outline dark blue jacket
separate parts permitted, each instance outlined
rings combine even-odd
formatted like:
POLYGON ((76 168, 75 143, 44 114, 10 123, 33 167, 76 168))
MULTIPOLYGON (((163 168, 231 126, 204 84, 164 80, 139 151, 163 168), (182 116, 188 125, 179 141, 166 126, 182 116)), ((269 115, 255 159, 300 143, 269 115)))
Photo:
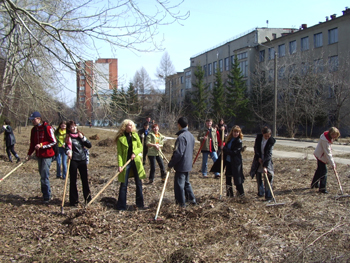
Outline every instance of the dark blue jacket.
POLYGON ((192 169, 192 160, 195 141, 193 135, 189 132, 187 126, 176 133, 178 137, 175 143, 175 148, 173 154, 169 163, 168 166, 170 168, 174 167, 175 171, 178 172, 190 172, 192 169))
POLYGON ((16 142, 14 134, 12 129, 10 125, 6 125, 8 126, 4 129, 3 126, 0 131, 0 135, 3 132, 5 132, 5 138, 4 138, 6 145, 6 147, 10 147, 10 146, 15 144, 16 142))

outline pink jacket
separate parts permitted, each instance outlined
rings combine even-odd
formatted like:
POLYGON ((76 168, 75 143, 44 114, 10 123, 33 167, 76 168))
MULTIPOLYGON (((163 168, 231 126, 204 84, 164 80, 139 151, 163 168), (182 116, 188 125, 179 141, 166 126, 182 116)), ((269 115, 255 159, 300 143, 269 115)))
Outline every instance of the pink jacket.
POLYGON ((328 131, 325 131, 320 137, 320 139, 314 152, 314 156, 319 160, 326 164, 329 163, 330 163, 332 167, 335 167, 335 163, 333 157, 332 158, 332 153, 331 144, 333 143, 333 139, 328 135, 328 131))

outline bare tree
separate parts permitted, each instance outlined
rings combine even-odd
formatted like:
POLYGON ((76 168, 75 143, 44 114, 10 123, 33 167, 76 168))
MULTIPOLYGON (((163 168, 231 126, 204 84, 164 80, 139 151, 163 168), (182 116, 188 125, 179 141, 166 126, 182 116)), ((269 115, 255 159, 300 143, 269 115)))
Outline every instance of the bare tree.
POLYGON ((164 81, 167 77, 175 73, 176 73, 175 67, 174 66, 167 51, 165 51, 161 59, 159 66, 156 70, 156 77, 164 81))

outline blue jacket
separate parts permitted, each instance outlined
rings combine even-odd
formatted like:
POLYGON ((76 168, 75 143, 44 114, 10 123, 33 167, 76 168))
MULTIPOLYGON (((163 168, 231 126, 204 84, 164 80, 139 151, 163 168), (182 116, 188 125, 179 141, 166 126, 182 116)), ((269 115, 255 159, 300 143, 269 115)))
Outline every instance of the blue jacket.
POLYGON ((185 127, 175 134, 179 136, 178 137, 175 143, 175 146, 173 154, 170 161, 168 165, 169 168, 174 168, 176 172, 190 172, 192 169, 192 160, 195 141, 193 135, 189 132, 187 127, 185 127))

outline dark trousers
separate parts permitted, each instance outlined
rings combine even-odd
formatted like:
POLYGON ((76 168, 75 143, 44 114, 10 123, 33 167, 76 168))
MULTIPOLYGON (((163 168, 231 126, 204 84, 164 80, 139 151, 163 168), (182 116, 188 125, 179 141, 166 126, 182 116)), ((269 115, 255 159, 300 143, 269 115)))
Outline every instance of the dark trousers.
POLYGON ((127 193, 127 189, 130 170, 133 169, 134 179, 135 179, 136 191, 136 206, 140 208, 144 207, 144 203, 142 189, 142 182, 139 178, 139 175, 138 175, 136 166, 134 161, 131 161, 126 167, 125 178, 125 182, 120 184, 119 196, 118 199, 116 207, 117 210, 126 210, 127 206, 126 207, 127 193))
POLYGON ((176 203, 183 207, 184 207, 186 202, 196 203, 195 197, 190 183, 189 180, 189 172, 175 172, 174 183, 174 191, 175 195, 176 203))
POLYGON ((15 151, 14 149, 14 145, 10 145, 12 146, 6 147, 6 150, 9 160, 12 160, 11 153, 18 159, 19 157, 15 151))
POLYGON ((148 147, 145 145, 143 145, 143 165, 147 164, 146 163, 146 159, 148 152, 148 147))
MULTIPOLYGON (((267 182, 266 177, 263 173, 261 173, 257 172, 256 175, 257 184, 258 188, 258 195, 261 196, 265 195, 266 200, 267 199, 271 199, 272 198, 272 194, 267 182)), ((269 180, 271 188, 272 188, 273 180, 273 175, 269 173, 268 172, 267 176, 269 180)))
POLYGON ((327 168, 326 164, 319 160, 317 160, 317 168, 315 172, 314 176, 312 180, 311 186, 317 186, 318 181, 319 183, 319 190, 326 190, 327 176, 327 168))
MULTIPOLYGON (((226 176, 226 187, 227 193, 226 191, 227 196, 232 197, 234 196, 233 189, 232 181, 234 177, 230 176, 226 176)), ((243 184, 235 184, 236 188, 237 192, 238 190, 239 195, 243 195, 244 193, 244 191, 243 184)))
POLYGON ((91 199, 91 195, 89 187, 88 178, 87 167, 86 160, 82 161, 78 161, 72 160, 70 162, 69 174, 70 172, 70 191, 69 196, 70 204, 73 205, 79 202, 77 186, 76 182, 77 180, 77 170, 79 170, 80 175, 82 182, 83 193, 85 201, 85 202, 89 202, 91 199))
POLYGON ((152 181, 154 180, 156 162, 156 160, 158 164, 161 172, 161 178, 165 178, 166 174, 163 162, 163 159, 159 156, 148 156, 150 163, 150 171, 149 180, 152 181))

